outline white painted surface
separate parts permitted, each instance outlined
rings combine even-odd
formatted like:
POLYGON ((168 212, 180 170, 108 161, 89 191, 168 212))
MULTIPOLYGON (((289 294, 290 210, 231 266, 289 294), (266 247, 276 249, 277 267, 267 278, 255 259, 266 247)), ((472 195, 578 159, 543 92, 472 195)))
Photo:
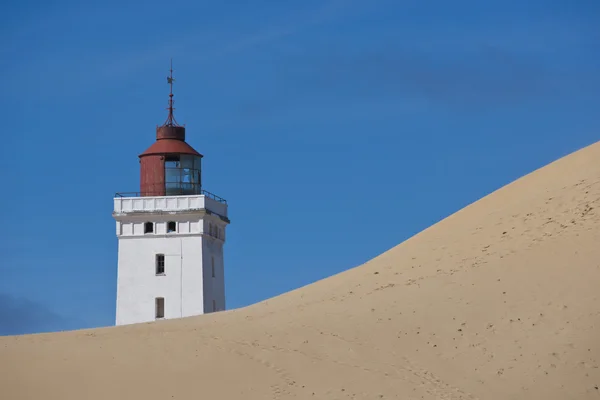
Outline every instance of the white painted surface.
POLYGON ((192 195, 188 196, 163 196, 141 197, 118 197, 114 198, 114 213, 146 212, 163 211, 178 211, 207 209, 222 216, 227 217, 227 204, 219 202, 213 199, 203 195, 192 195))
POLYGON ((193 316, 213 311, 213 299, 218 311, 225 310, 224 264, 223 249, 227 222, 213 213, 217 212, 225 218, 227 211, 227 205, 202 196, 167 196, 163 197, 115 198, 113 215, 116 221, 116 231, 118 239, 118 267, 116 325, 155 321, 155 299, 162 296, 165 300, 165 319, 193 316), (156 254, 165 254, 165 274, 156 276, 155 263, 156 254), (154 233, 143 234, 145 222, 154 222, 154 233), (167 233, 168 221, 176 221, 176 232, 167 233), (215 277, 212 276, 212 258, 215 262, 215 277))

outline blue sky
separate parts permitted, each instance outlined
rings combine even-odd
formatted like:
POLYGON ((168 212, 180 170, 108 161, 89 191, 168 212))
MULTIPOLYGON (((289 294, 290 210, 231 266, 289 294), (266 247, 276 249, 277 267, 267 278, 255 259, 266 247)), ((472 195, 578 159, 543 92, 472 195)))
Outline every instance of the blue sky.
POLYGON ((228 199, 231 219, 226 246, 226 284, 228 307, 237 308, 268 298, 362 264, 457 210, 509 182, 560 157, 600 139, 600 4, 596 1, 411 1, 389 0, 225 1, 76 2, 55 0, 2 3, 0 31, 0 117, 3 122, 0 161, 3 186, 0 207, 4 227, 0 248, 0 334, 15 334, 113 325, 115 312, 117 244, 111 211, 114 192, 139 189, 139 154, 154 141, 155 127, 166 119, 168 59, 174 59, 176 119, 187 126, 188 142, 204 155, 203 178, 206 189, 228 199))

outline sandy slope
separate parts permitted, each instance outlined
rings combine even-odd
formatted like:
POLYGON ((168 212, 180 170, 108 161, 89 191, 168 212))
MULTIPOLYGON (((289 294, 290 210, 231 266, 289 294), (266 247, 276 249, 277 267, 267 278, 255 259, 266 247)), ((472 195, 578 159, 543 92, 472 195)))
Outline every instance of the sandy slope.
POLYGON ((0 338, 0 399, 217 399, 551 399, 600 399, 600 292, 600 142, 572 154, 505 187, 462 210, 362 266, 248 308, 199 317, 133 326, 63 333, 0 338))

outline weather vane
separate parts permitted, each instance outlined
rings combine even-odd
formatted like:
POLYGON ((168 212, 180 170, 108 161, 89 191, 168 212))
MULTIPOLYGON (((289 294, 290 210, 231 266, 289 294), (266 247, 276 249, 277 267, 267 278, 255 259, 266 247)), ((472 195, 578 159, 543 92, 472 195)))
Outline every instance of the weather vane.
POLYGON ((164 125, 167 126, 178 126, 177 122, 175 120, 173 110, 174 110, 173 103, 174 105, 173 98, 173 83, 175 80, 173 77, 172 58, 171 61, 170 74, 167 78, 167 83, 170 85, 169 104, 168 108, 169 112, 168 117, 164 125))
POLYGON ((170 72, 170 76, 167 77, 167 81, 170 86, 170 96, 174 95, 173 94, 173 89, 172 91, 173 86, 173 82, 176 80, 173 77, 172 60, 171 58, 171 65, 170 72))

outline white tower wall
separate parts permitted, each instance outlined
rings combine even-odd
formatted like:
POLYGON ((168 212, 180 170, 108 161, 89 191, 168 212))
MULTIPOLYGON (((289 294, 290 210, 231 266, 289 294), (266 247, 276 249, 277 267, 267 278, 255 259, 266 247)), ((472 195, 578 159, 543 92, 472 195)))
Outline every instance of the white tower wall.
POLYGON ((223 254, 226 225, 230 222, 227 218, 227 205, 203 195, 188 196, 134 197, 115 197, 113 215, 116 221, 118 244, 118 267, 116 325, 147 322, 156 320, 156 298, 164 298, 164 319, 186 317, 225 309, 224 267, 223 254), (156 269, 157 255, 164 255, 164 273, 158 275, 156 269), (152 222, 153 232, 145 234, 145 225, 152 222), (169 222, 175 222, 175 232, 167 232, 169 222))

